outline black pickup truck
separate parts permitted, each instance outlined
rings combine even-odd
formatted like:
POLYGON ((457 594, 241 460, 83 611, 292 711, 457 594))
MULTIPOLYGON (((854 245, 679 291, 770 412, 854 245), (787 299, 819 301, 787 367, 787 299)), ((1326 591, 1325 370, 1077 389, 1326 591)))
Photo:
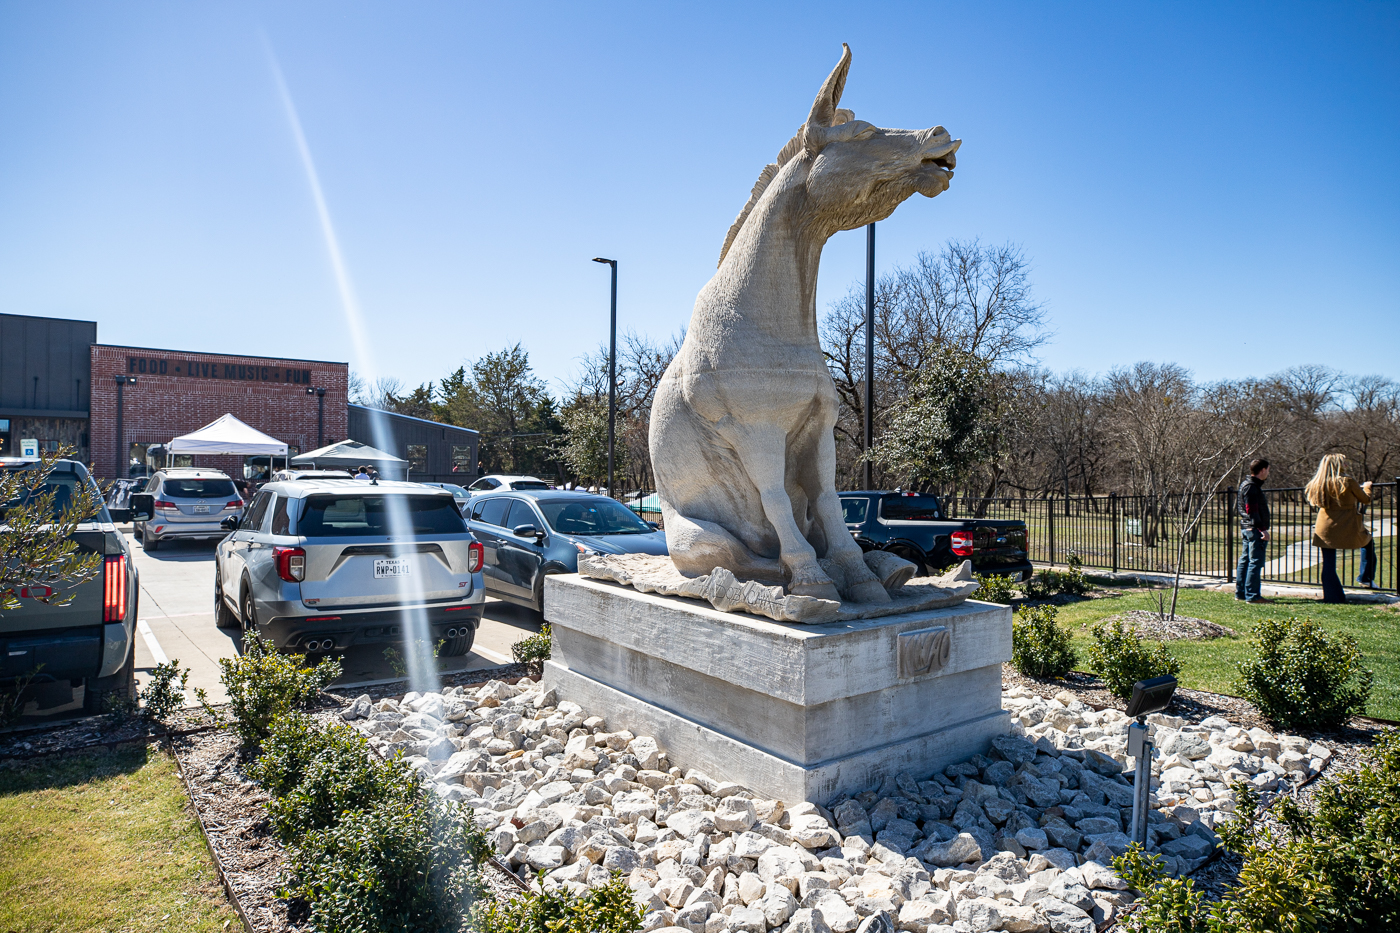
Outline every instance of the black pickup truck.
POLYGON ((844 517, 848 529, 864 551, 886 550, 919 565, 916 576, 939 570, 970 559, 976 573, 1008 575, 1017 580, 1028 579, 1034 571, 1028 557, 1027 527, 1021 520, 946 519, 940 497, 900 491, 858 491, 840 493, 844 517))

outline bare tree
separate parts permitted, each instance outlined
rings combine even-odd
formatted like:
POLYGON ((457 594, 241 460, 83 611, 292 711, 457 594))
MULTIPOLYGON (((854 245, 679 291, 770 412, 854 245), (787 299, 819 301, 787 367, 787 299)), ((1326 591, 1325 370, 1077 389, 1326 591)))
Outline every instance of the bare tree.
MULTIPOLYGON (((873 424, 876 436, 887 430, 888 411, 906 395, 909 383, 946 347, 974 355, 993 370, 1009 371, 1026 362, 1047 337, 1044 307, 1032 298, 1028 262, 1020 249, 1012 245, 990 247, 975 241, 951 241, 938 253, 922 252, 911 267, 899 268, 876 280, 874 308, 875 356, 873 424)), ((850 483, 858 473, 864 433, 865 286, 863 281, 830 307, 820 324, 820 337, 841 402, 836 430, 838 445, 838 483, 850 483)), ((891 478, 877 469, 876 485, 887 485, 891 478)))

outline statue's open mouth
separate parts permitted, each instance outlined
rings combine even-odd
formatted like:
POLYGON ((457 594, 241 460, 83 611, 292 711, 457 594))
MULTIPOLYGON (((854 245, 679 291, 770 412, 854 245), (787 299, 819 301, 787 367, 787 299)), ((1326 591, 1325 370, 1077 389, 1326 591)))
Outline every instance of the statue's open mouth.
POLYGON ((920 161, 922 165, 935 165, 947 169, 953 169, 956 164, 955 154, 962 140, 953 140, 940 151, 936 150, 925 154, 920 161))

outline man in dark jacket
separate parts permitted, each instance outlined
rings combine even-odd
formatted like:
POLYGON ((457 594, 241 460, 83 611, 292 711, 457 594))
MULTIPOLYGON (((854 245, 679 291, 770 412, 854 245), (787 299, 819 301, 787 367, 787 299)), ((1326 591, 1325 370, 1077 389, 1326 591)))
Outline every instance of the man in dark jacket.
POLYGON ((1241 484, 1236 501, 1236 510, 1240 517, 1243 545, 1236 573, 1236 599, 1254 603, 1268 603, 1261 595, 1261 578, 1270 525, 1269 506, 1262 487, 1269 474, 1269 461, 1259 458, 1250 463, 1250 477, 1241 484))

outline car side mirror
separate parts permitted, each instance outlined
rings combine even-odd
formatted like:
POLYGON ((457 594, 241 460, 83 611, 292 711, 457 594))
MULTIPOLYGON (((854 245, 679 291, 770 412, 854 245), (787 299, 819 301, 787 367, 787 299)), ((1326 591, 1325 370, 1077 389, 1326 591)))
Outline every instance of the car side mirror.
POLYGON ((521 538, 534 537, 539 538, 543 536, 542 532, 537 529, 535 525, 531 524, 522 524, 512 528, 512 534, 521 538))
POLYGON ((152 520, 154 511, 154 494, 136 493, 130 496, 130 508, 128 512, 130 521, 143 522, 152 520))
POLYGON ((241 523, 241 518, 237 514, 223 519, 220 523, 220 527, 224 530, 229 531, 236 531, 239 527, 241 523))
POLYGON ((645 522, 654 530, 660 530, 660 524, 656 522, 652 521, 645 522))
POLYGON ((125 524, 132 522, 132 510, 128 508, 124 509, 108 507, 108 511, 111 521, 115 524, 125 524))

